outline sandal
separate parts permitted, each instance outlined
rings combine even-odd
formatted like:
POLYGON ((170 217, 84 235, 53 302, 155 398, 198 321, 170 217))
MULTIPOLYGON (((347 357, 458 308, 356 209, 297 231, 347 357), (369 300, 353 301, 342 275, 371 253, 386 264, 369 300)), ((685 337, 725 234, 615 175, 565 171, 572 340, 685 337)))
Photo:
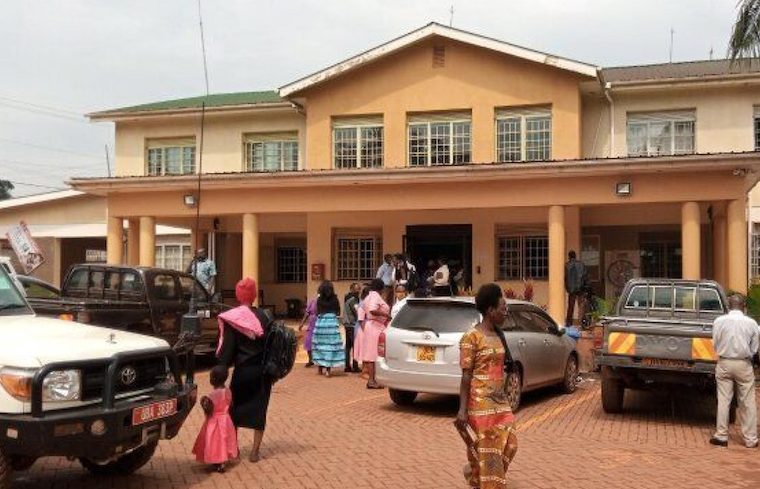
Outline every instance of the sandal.
POLYGON ((376 390, 383 389, 385 388, 382 386, 381 386, 375 382, 376 383, 367 383, 366 387, 368 388, 366 389, 372 389, 376 390))

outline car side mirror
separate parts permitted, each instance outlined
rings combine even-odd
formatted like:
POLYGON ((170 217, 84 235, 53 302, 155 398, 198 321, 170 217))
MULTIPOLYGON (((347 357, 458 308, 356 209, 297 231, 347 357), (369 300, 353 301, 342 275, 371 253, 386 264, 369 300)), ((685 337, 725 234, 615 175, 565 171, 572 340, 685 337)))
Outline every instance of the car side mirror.
POLYGON ((564 330, 560 330, 560 328, 555 324, 551 324, 548 329, 550 333, 560 336, 561 335, 564 333, 564 330))

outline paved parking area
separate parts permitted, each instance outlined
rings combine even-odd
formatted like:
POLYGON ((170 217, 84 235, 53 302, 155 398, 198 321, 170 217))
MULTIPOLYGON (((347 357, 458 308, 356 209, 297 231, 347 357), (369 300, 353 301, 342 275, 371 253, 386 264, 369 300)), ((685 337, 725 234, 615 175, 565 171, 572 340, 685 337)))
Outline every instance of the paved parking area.
MULTIPOLYGON (((239 462, 224 475, 211 473, 193 461, 190 450, 203 418, 197 409, 177 439, 161 444, 154 459, 134 476, 124 479, 93 479, 77 463, 57 458, 40 461, 28 472, 16 475, 16 487, 20 489, 107 488, 163 489, 208 488, 341 488, 467 488, 460 471, 466 461, 463 445, 451 425, 457 408, 455 399, 423 395, 415 406, 401 409, 391 404, 385 391, 369 391, 356 375, 320 379, 313 370, 297 365, 294 373, 274 388, 262 460, 257 464, 239 462)), ((519 451, 509 473, 510 488, 721 488, 755 487, 760 481, 760 450, 749 450, 740 445, 735 432, 728 450, 706 444, 713 428, 712 399, 704 394, 672 395, 637 394, 627 398, 628 413, 616 416, 603 414, 599 399, 599 381, 584 381, 576 393, 567 397, 548 390, 527 395, 518 416, 519 451)), ((248 454, 252 434, 242 435, 243 457, 248 454)), ((208 378, 204 373, 198 380, 205 387, 208 378)))

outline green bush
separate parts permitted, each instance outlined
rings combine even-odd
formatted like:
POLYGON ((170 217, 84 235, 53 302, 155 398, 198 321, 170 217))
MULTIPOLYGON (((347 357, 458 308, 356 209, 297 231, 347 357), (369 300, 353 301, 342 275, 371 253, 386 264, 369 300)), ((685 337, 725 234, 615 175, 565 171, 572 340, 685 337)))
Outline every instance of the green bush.
POLYGON ((760 321, 760 284, 756 283, 752 283, 749 288, 748 293, 746 298, 747 314, 751 317, 756 321, 760 321))

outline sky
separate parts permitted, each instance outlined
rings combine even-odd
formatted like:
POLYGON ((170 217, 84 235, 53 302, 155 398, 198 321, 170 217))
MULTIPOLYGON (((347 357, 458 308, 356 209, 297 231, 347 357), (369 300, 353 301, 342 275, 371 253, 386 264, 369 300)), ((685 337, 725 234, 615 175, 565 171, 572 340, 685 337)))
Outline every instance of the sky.
MULTIPOLYGON (((434 21, 448 25, 453 16, 453 27, 603 67, 668 62, 673 30, 673 61, 693 60, 725 57, 727 43, 736 13, 735 0, 276 0, 201 0, 210 87, 212 93, 271 90, 434 21)), ((104 176, 113 165, 114 128, 112 123, 89 123, 85 113, 143 103, 200 95, 205 92, 199 24, 198 0, 1 0, 0 7, 0 178, 15 183, 14 197, 63 189, 68 178, 104 176)))

